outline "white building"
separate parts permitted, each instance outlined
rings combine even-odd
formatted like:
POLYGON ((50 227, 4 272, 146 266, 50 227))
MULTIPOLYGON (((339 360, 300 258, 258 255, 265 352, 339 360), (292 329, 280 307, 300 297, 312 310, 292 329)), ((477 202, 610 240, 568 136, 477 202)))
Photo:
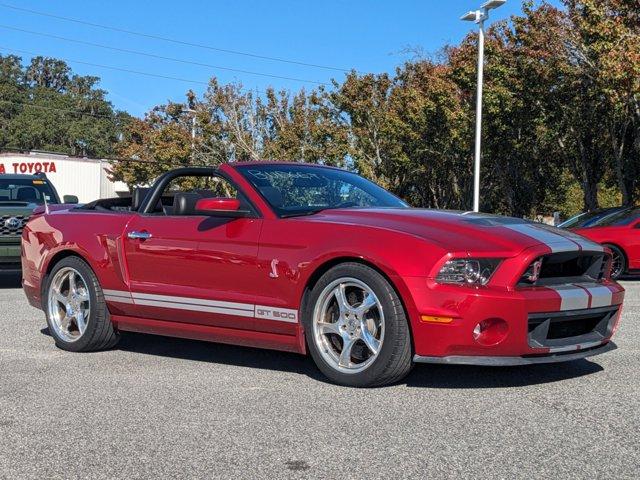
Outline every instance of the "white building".
POLYGON ((65 195, 76 195, 81 203, 86 203, 98 199, 126 195, 130 192, 124 182, 113 182, 108 179, 107 170, 110 166, 108 161, 103 159, 82 158, 50 153, 33 151, 26 153, 12 153, 8 152, 0 153, 0 174, 34 174, 38 172, 44 172, 56 189, 61 199, 65 195))

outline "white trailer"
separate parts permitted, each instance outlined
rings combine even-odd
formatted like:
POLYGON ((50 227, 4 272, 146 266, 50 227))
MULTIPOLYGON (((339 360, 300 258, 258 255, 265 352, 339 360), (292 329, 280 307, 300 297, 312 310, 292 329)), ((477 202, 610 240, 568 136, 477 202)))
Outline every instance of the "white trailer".
POLYGON ((61 198, 65 195, 76 195, 81 203, 87 203, 96 199, 127 195, 129 191, 126 185, 122 182, 113 182, 108 178, 107 171, 110 165, 108 161, 103 159, 83 158, 43 152, 13 153, 0 153, 0 174, 34 174, 40 172, 44 172, 55 187, 61 198))

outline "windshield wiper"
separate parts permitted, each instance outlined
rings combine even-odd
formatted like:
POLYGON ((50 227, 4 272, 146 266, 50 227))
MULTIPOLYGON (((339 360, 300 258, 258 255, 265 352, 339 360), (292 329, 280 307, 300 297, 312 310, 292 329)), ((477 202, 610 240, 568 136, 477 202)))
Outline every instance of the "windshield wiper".
POLYGON ((334 206, 327 206, 306 211, 301 212, 297 212, 287 213, 280 215, 280 218, 287 218, 301 216, 307 216, 319 213, 328 210, 337 210, 346 209, 361 208, 365 208, 358 205, 354 205, 344 206, 336 205, 334 206))
POLYGON ((288 218, 302 216, 308 216, 313 215, 328 209, 333 208, 331 207, 322 207, 324 208, 320 208, 301 212, 297 212, 287 213, 280 215, 280 218, 288 218))

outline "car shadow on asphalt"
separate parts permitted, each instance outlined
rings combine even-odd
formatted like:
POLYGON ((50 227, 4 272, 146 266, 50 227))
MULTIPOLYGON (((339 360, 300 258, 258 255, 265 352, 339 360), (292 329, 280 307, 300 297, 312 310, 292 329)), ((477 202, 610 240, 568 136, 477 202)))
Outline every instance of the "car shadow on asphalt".
POLYGON ((619 277, 618 280, 623 281, 640 281, 640 275, 623 275, 619 277))
MULTIPOLYGON (((317 368, 310 357, 292 353, 184 339, 126 332, 116 348, 121 351, 195 361, 294 373, 307 376, 322 383, 329 383, 317 368)), ((423 388, 456 389, 505 388, 550 383, 590 375, 604 370, 599 364, 586 360, 579 360, 571 362, 517 367, 485 367, 454 365, 436 365, 418 364, 412 371, 399 385, 423 388)), ((48 329, 44 327, 41 331, 44 335, 49 335, 48 329)))
POLYGON ((493 367, 458 365, 436 365, 418 364, 404 382, 410 387, 449 389, 481 389, 521 387, 556 382, 593 374, 605 370, 600 365, 585 359, 567 362, 511 367, 493 367))
MULTIPOLYGON (((293 353, 239 346, 210 342, 147 334, 124 332, 118 344, 114 349, 132 353, 166 357, 184 360, 246 367, 296 373, 308 376, 317 380, 326 381, 325 377, 318 371, 311 359, 305 356, 293 353)), ((50 336, 48 328, 43 328, 40 333, 50 336)))
POLYGON ((5 289, 21 288, 21 272, 15 272, 0 272, 0 289, 5 289))

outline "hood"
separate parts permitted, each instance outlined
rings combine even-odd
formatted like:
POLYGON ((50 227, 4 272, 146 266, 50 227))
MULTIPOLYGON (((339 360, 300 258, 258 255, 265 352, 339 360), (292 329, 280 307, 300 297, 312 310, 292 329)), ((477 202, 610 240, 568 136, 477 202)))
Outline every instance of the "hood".
POLYGON ((516 218, 468 212, 421 209, 381 209, 345 209, 327 210, 313 216, 305 217, 309 221, 315 221, 355 225, 392 230, 419 237, 436 244, 450 252, 468 252, 504 255, 507 256, 516 255, 525 249, 538 245, 544 245, 554 252, 587 250, 602 251, 602 246, 572 232, 543 224, 516 218))
POLYGON ((6 201, 0 201, 0 216, 4 217, 7 216, 29 216, 37 206, 37 204, 31 204, 26 202, 6 201))
MULTIPOLYGON (((79 204, 66 204, 49 204, 48 207, 50 213, 60 211, 71 210, 69 209, 75 208, 79 206, 79 204)), ((33 210, 33 215, 39 215, 45 213, 46 209, 44 205, 37 205, 33 210)))

